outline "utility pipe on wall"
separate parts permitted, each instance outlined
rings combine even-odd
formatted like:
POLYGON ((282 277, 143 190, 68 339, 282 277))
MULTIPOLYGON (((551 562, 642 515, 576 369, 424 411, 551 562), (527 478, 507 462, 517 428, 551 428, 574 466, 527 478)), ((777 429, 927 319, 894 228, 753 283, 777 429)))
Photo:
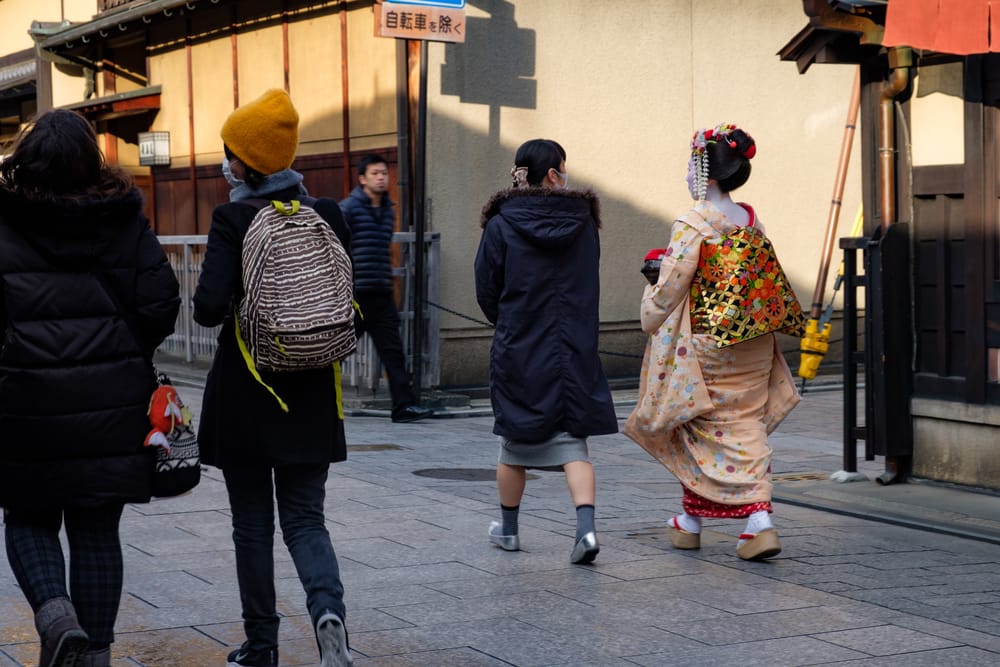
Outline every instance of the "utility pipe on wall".
POLYGON ((870 338, 866 339, 867 375, 872 385, 868 395, 874 403, 875 422, 868 425, 868 435, 885 455, 885 471, 875 479, 880 484, 890 484, 906 475, 912 455, 912 437, 907 390, 907 381, 910 371, 904 350, 908 342, 901 339, 910 334, 900 303, 910 301, 909 284, 905 274, 907 270, 906 234, 893 234, 903 228, 892 228, 897 223, 896 198, 896 151, 894 115, 896 98, 910 85, 913 63, 913 51, 908 47, 892 47, 887 55, 890 73, 880 92, 878 109, 879 191, 879 209, 881 217, 880 241, 870 246, 869 294, 874 321, 867 326, 870 338))
POLYGON ((894 112, 895 98, 906 89, 910 81, 913 62, 913 53, 909 47, 893 47, 889 52, 888 56, 891 72, 879 95, 879 123, 878 127, 879 173, 879 209, 881 217, 881 225, 883 232, 896 221, 895 190, 896 186, 895 171, 895 156, 896 152, 895 139, 894 112))

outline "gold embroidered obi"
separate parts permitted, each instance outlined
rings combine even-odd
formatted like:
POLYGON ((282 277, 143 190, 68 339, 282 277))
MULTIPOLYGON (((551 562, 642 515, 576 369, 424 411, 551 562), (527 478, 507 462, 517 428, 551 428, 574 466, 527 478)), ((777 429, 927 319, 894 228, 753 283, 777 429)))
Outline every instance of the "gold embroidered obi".
POLYGON ((800 337, 804 334, 805 320, 801 307, 780 265, 769 239, 755 227, 748 225, 716 239, 704 239, 701 244, 698 267, 691 285, 690 306, 692 332, 713 335, 719 348, 777 331, 800 337))

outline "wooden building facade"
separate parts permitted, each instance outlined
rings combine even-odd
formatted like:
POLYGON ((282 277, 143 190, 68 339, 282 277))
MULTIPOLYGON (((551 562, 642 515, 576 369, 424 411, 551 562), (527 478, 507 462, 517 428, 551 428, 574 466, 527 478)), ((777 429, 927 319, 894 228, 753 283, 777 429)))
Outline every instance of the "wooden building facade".
POLYGON ((86 90, 82 100, 59 104, 47 90, 38 90, 39 110, 52 105, 75 109, 95 122, 108 160, 130 169, 146 198, 149 215, 160 235, 207 234, 213 208, 227 197, 229 188, 221 174, 222 144, 217 132, 230 111, 269 88, 283 87, 292 95, 301 116, 299 156, 292 167, 304 174, 308 190, 342 199, 357 182, 352 167, 360 153, 378 151, 396 163, 396 79, 378 75, 396 70, 396 48, 393 40, 377 39, 371 29, 371 3, 288 0, 277 2, 265 0, 155 0, 148 2, 101 0, 91 21, 55 25, 37 24, 31 28, 43 58, 62 70, 75 70, 86 90), (152 130, 166 133, 170 153, 162 164, 141 168, 138 134, 152 130))
POLYGON ((867 312, 876 332, 894 330, 886 342, 887 355, 896 349, 904 350, 899 379, 881 383, 871 381, 871 373, 893 374, 876 359, 869 359, 868 399, 874 410, 874 422, 891 415, 877 450, 898 473, 1000 490, 1000 135, 1000 54, 956 54, 884 43, 887 10, 892 2, 804 0, 803 9, 810 23, 779 53, 783 59, 796 62, 802 74, 813 64, 855 65, 861 72, 861 140, 862 184, 866 237, 876 239, 895 224, 905 236, 905 262, 883 276, 890 292, 907 303, 886 302, 883 312, 867 312), (909 320, 903 328, 893 330, 892 309, 909 320))

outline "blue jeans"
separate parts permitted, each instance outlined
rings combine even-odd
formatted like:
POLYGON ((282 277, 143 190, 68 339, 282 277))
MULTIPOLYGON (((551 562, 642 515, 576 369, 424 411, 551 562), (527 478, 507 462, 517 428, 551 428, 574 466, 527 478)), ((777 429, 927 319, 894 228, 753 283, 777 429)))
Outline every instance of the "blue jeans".
POLYGON ((265 650, 277 647, 279 619, 276 609, 273 551, 274 523, 274 499, 277 498, 278 516, 285 543, 290 553, 306 595, 307 608, 314 624, 325 611, 332 611, 344 618, 343 588, 337 559, 325 524, 324 505, 328 463, 273 466, 261 463, 227 467, 223 470, 231 507, 237 572, 246 636, 251 650, 265 650))

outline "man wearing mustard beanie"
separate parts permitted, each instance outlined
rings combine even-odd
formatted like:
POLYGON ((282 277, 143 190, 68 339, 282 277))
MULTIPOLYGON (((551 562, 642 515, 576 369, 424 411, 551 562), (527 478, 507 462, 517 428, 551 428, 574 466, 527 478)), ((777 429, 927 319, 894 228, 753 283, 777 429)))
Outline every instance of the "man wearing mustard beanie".
POLYGON ((246 641, 228 655, 227 667, 277 667, 279 616, 276 610, 273 551, 275 497, 283 536, 306 593, 306 604, 319 646, 323 667, 352 666, 345 623, 344 589, 324 516, 325 487, 330 463, 346 460, 344 425, 337 408, 339 386, 333 367, 281 373, 259 373, 289 408, 286 413, 265 386, 254 377, 241 352, 237 338, 233 305, 243 298, 242 253, 244 238, 263 201, 299 201, 315 210, 331 227, 345 248, 350 248, 350 233, 335 199, 308 197, 299 173, 291 169, 298 143, 298 115, 286 91, 274 89, 234 111, 220 130, 225 154, 222 170, 231 187, 229 200, 214 209, 202 271, 194 298, 194 320, 206 327, 222 326, 217 351, 206 383, 199 429, 202 462, 222 469, 231 507, 237 573, 246 641))

